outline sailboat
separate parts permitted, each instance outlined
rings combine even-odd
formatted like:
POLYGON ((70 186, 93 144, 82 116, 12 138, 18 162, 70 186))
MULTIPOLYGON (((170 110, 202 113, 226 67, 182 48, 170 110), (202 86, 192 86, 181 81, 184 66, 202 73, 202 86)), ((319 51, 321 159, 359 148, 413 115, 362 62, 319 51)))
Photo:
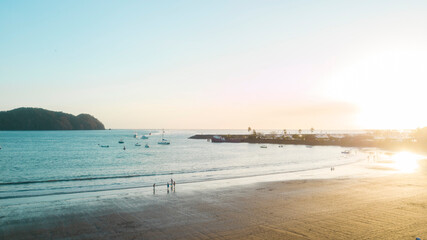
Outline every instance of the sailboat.
POLYGON ((165 145, 170 145, 170 141, 169 141, 165 139, 164 138, 164 132, 165 132, 163 128, 162 132, 162 136, 161 141, 158 142, 158 144, 165 145))

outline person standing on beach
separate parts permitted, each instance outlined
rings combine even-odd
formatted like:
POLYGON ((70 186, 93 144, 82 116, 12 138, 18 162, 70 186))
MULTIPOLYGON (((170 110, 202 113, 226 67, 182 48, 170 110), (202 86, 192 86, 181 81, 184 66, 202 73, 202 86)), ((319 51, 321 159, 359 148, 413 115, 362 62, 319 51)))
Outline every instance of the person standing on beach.
POLYGON ((154 182, 153 187, 153 194, 155 194, 155 186, 156 184, 154 182))

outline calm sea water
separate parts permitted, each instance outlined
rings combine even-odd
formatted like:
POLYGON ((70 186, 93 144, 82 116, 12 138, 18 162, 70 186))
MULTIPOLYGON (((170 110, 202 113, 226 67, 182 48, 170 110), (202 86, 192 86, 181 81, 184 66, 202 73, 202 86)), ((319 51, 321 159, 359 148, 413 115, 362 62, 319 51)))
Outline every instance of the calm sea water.
POLYGON ((62 194, 67 193, 90 192, 139 187, 151 187, 153 183, 164 185, 172 178, 178 183, 187 183, 223 179, 265 175, 280 173, 292 173, 353 163, 367 158, 361 154, 343 155, 343 148, 326 146, 309 148, 305 146, 287 145, 280 149, 277 145, 268 145, 268 148, 260 148, 260 144, 234 143, 211 143, 204 140, 193 140, 187 138, 198 133, 246 133, 245 131, 195 130, 179 130, 166 131, 165 138, 171 141, 171 145, 161 145, 157 144, 161 137, 161 130, 109 130, 104 131, 4 131, 0 133, 0 199, 5 199, 62 194), (140 136, 152 133, 148 140, 133 138, 135 131, 140 136), (124 144, 118 144, 119 139, 124 139, 124 144), (109 148, 103 148, 98 145, 109 145, 109 148), (145 148, 144 144, 149 144, 150 148, 145 148), (134 146, 139 142, 142 146, 134 146))

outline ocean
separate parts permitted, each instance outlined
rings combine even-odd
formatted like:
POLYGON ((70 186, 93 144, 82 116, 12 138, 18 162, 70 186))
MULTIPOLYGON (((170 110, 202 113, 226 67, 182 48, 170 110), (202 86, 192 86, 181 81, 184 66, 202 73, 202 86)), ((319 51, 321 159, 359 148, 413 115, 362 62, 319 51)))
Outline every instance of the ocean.
POLYGON ((156 144, 161 138, 161 130, 107 130, 103 131, 0 131, 0 199, 10 199, 78 193, 100 192, 113 190, 151 187, 154 183, 158 186, 165 185, 172 178, 179 184, 205 182, 224 179, 231 179, 278 174, 302 174, 307 171, 346 165, 362 161, 368 157, 362 151, 357 154, 342 154, 345 148, 334 146, 321 146, 309 147, 302 145, 286 145, 282 147, 272 144, 267 144, 268 148, 260 148, 260 144, 236 143, 212 143, 205 140, 188 139, 195 134, 223 133, 238 134, 248 133, 242 130, 166 130, 164 138, 170 141, 171 145, 162 145, 156 144), (150 137, 147 139, 141 139, 142 134, 150 137), (123 138, 123 145, 117 142, 123 138), (134 133, 138 133, 138 138, 134 138, 134 133), (145 144, 149 144, 149 148, 144 148, 145 144), (142 146, 134 146, 138 142, 142 146), (108 148, 100 147, 107 144, 108 148))

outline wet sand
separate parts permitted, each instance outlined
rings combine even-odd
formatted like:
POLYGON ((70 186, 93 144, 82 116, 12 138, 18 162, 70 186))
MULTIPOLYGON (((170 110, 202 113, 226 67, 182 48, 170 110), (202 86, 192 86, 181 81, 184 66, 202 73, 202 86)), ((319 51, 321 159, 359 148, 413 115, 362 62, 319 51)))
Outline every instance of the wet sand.
MULTIPOLYGON (((250 184, 245 186, 225 188, 209 191, 194 191, 186 193, 179 193, 179 184, 175 193, 166 194, 165 188, 158 188, 156 195, 137 194, 102 200, 89 200, 81 204, 64 209, 51 207, 46 216, 7 221, 2 220, 0 230, 0 239, 414 239, 418 237, 427 240, 427 185, 426 160, 418 172, 409 174, 398 174, 377 178, 349 179, 303 180, 250 184)), ((33 211, 46 211, 43 209, 36 209, 33 211)))

